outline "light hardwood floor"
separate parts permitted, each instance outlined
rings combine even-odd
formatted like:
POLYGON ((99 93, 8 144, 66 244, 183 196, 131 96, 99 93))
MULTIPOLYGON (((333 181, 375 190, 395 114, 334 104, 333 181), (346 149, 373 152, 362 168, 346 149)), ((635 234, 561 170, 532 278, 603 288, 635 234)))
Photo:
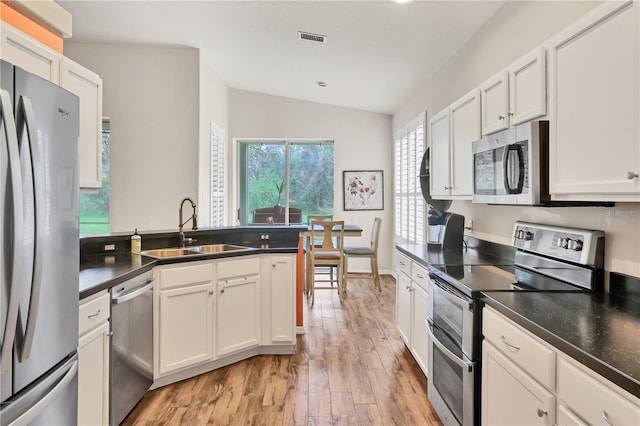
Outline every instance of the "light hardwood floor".
POLYGON ((148 392, 125 421, 124 425, 397 425, 441 425, 427 398, 425 377, 395 330, 395 280, 390 276, 382 276, 382 293, 376 292, 371 279, 349 279, 349 293, 341 303, 335 290, 317 290, 315 306, 311 308, 305 299, 305 334, 297 337, 296 354, 288 356, 259 356, 183 381, 148 392))

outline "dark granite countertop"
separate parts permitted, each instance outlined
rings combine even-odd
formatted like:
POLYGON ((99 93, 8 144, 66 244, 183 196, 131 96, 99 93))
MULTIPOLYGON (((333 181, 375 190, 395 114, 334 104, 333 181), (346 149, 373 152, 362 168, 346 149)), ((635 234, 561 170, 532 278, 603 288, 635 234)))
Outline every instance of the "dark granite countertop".
POLYGON ((173 258, 165 258, 157 259, 141 255, 132 254, 128 252, 112 254, 99 254, 81 256, 79 283, 79 298, 83 299, 104 289, 109 288, 145 272, 158 265, 194 261, 268 253, 296 253, 299 248, 286 244, 264 244, 259 248, 248 248, 247 250, 184 256, 173 258))
POLYGON ((410 258, 426 267, 440 265, 454 266, 469 265, 513 265, 513 260, 486 253, 473 248, 464 249, 460 251, 452 251, 454 250, 445 251, 429 249, 426 245, 412 244, 397 244, 396 247, 400 252, 406 255, 410 258))
MULTIPOLYGON (((630 297, 620 297, 614 294, 592 293, 588 292, 570 293, 526 292, 520 291, 508 292, 482 291, 481 300, 515 322, 563 352, 634 395, 640 398, 640 298, 630 297)), ((395 248, 423 266, 498 265, 509 265, 514 263, 509 258, 472 249, 452 253, 430 250, 424 245, 397 244, 395 248)), ((619 279, 617 274, 611 273, 612 278, 619 279)), ((634 279, 633 288, 639 287, 634 279)))
POLYGON ((583 364, 634 395, 640 398, 640 302, 625 298, 597 293, 568 293, 486 292, 483 301, 523 327, 583 364))

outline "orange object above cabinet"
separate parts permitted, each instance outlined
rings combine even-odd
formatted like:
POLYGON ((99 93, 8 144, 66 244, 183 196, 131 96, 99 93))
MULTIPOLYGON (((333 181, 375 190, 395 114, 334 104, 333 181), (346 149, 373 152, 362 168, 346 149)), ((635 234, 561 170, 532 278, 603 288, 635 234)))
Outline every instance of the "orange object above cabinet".
POLYGON ((3 0, 0 3, 0 20, 10 25, 38 41, 62 54, 63 52, 63 37, 35 20, 10 2, 3 0))

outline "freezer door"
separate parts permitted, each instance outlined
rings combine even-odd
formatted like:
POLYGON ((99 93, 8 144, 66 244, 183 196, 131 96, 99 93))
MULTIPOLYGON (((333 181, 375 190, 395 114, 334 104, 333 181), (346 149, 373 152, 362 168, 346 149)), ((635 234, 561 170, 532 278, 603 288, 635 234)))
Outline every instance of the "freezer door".
POLYGON ((2 426, 25 425, 35 426, 42 425, 77 425, 77 392, 78 382, 77 378, 78 366, 77 355, 74 355, 38 381, 25 392, 18 397, 2 407, 0 411, 0 417, 2 426))
POLYGON ((23 267, 19 273, 22 280, 18 324, 13 363, 13 392, 17 393, 44 374, 76 350, 78 342, 78 287, 79 265, 78 202, 78 164, 79 104, 76 96, 43 79, 15 67, 14 76, 14 101, 16 105, 16 123, 21 162, 24 205, 24 224, 21 236, 25 242, 21 254, 23 267))

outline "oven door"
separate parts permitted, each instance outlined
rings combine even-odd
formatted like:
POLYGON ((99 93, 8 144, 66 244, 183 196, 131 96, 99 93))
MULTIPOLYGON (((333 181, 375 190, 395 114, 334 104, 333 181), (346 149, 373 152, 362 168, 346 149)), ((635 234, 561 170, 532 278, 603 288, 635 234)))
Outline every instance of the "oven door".
POLYGON ((474 360, 478 357, 474 352, 474 331, 473 327, 474 319, 474 301, 458 291, 434 274, 430 274, 428 319, 430 323, 435 324, 436 328, 450 339, 468 359, 474 360))
POLYGON ((428 321, 428 342, 429 348, 428 369, 429 373, 428 388, 428 397, 444 425, 455 425, 472 426, 474 422, 474 395, 476 363, 468 359, 450 339, 447 335, 437 328, 432 323, 428 321))

